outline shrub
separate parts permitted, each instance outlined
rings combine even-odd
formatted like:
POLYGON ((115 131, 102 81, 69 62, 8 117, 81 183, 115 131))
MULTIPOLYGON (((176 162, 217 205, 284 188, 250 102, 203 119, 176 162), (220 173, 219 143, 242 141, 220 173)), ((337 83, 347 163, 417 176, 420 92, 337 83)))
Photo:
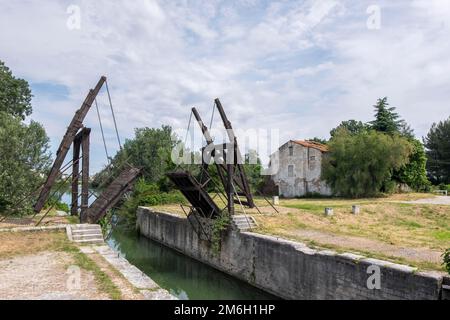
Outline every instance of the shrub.
POLYGON ((116 212, 120 218, 122 218, 128 224, 134 224, 136 219, 136 211, 139 206, 155 206, 174 203, 179 204, 185 204, 186 202, 185 198, 179 191, 163 192, 160 190, 157 184, 147 183, 144 179, 140 179, 135 185, 133 193, 127 198, 116 212))
POLYGON ((443 265, 447 272, 450 274, 450 248, 448 248, 444 253, 442 256, 443 258, 443 265))

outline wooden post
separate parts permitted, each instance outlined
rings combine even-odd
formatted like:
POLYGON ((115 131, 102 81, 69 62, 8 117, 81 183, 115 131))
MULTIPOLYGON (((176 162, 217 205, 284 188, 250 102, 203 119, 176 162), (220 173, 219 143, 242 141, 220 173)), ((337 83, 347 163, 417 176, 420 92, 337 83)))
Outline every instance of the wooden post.
POLYGON ((73 166, 72 175, 72 192, 71 211, 71 215, 74 216, 78 216, 78 201, 79 181, 79 177, 80 169, 79 171, 80 153, 81 142, 78 138, 74 140, 73 149, 73 163, 72 168, 73 166))
POLYGON ((91 128, 84 128, 82 132, 82 138, 81 142, 82 152, 82 175, 81 198, 81 204, 80 223, 87 223, 87 212, 89 205, 89 160, 90 154, 89 150, 90 142, 90 136, 91 128))
POLYGON ((227 178, 227 183, 228 207, 228 211, 230 216, 234 216, 234 197, 233 184, 232 186, 233 181, 234 169, 234 164, 227 164, 227 169, 228 173, 227 178))
POLYGON ((56 153, 56 157, 50 172, 44 185, 41 191, 38 199, 34 207, 34 210, 37 214, 41 211, 57 178, 60 169, 77 133, 83 125, 83 120, 91 107, 96 97, 107 78, 103 76, 100 79, 95 88, 90 90, 85 100, 79 110, 75 114, 66 132, 56 153))

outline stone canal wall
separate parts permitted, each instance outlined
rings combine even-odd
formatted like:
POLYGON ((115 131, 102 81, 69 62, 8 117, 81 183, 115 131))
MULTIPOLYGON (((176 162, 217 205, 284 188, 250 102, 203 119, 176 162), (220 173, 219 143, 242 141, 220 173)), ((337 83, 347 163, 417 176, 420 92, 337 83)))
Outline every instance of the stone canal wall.
POLYGON ((137 227, 141 234, 257 287, 285 299, 428 299, 437 300, 442 297, 442 288, 443 274, 436 272, 420 272, 410 267, 348 253, 341 254, 331 251, 322 251, 311 249, 304 244, 249 232, 229 231, 223 236, 220 252, 215 253, 210 242, 200 239, 186 218, 162 212, 156 212, 149 208, 139 207, 138 212, 137 227))

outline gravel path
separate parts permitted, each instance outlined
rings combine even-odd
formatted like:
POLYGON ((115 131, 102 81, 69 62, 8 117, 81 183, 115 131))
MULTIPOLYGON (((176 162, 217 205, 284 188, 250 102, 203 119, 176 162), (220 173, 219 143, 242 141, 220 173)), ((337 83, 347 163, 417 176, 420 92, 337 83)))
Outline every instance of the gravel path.
POLYGON ((419 204, 426 204, 445 205, 450 205, 450 196, 435 196, 437 197, 431 198, 418 200, 412 201, 404 201, 400 203, 419 204))
POLYGON ((64 300, 89 300, 98 299, 103 300, 108 298, 105 294, 101 293, 97 288, 94 277, 90 272, 80 270, 80 281, 79 285, 71 285, 71 280, 73 275, 68 268, 72 262, 72 257, 68 254, 60 252, 42 252, 38 254, 23 256, 0 260, 0 300, 51 300, 55 299, 64 300))

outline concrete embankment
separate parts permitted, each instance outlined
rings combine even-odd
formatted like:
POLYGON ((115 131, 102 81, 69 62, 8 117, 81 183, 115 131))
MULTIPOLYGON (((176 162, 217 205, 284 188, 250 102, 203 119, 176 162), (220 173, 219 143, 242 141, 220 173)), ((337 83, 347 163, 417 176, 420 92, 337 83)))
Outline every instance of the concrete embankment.
POLYGON ((223 234, 220 251, 214 251, 210 242, 199 237, 187 219, 173 214, 155 211, 150 208, 139 207, 138 212, 137 227, 142 235, 148 237, 180 252, 273 294, 286 299, 421 299, 438 300, 447 295, 443 290, 443 280, 448 281, 442 272, 423 272, 411 267, 349 253, 340 254, 333 251, 321 251, 310 248, 304 244, 254 233, 229 230, 223 234))

